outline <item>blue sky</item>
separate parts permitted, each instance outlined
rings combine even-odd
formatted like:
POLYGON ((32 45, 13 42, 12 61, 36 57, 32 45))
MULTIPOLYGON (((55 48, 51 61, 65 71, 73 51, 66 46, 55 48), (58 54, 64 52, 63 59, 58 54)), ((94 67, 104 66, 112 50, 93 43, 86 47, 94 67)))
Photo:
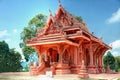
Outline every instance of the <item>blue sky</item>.
MULTIPOLYGON (((73 0, 75 1, 69 0, 61 0, 61 2, 63 6, 68 12, 78 16, 82 16, 83 20, 86 22, 88 27, 91 32, 94 32, 94 35, 98 37, 103 37, 103 41, 107 44, 110 45, 111 43, 113 48, 112 51, 111 51, 113 55, 120 55, 120 0, 73 0)), ((58 5, 58 0, 0 0, 0 41, 4 40, 9 44, 10 48, 16 48, 16 50, 21 52, 21 49, 19 48, 20 38, 20 34, 24 27, 27 26, 29 20, 37 14, 41 13, 46 15, 49 16, 49 10, 50 8, 53 14, 57 11, 58 5)))

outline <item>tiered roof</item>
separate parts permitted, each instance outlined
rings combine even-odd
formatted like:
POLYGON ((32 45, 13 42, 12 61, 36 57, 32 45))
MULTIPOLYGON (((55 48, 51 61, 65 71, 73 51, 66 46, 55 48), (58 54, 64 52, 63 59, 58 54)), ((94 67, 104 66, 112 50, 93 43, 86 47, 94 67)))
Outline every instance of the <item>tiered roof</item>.
POLYGON ((69 29, 79 28, 79 29, 84 31, 90 33, 90 32, 87 27, 85 23, 76 19, 73 15, 69 14, 62 6, 63 5, 59 5, 57 13, 56 13, 54 17, 50 12, 50 16, 47 23, 46 24, 45 28, 41 30, 38 31, 38 35, 40 36, 44 35, 57 33, 61 31, 62 30, 68 29, 71 28, 69 29))
POLYGON ((108 46, 104 43, 103 43, 101 39, 96 37, 92 35, 90 31, 88 29, 87 25, 82 21, 77 20, 74 16, 69 13, 63 8, 61 4, 60 4, 58 8, 58 10, 54 16, 53 16, 51 12, 50 13, 49 19, 48 20, 44 28, 39 30, 38 29, 37 36, 33 38, 32 38, 29 40, 27 40, 27 45, 30 46, 41 45, 61 43, 65 43, 70 44, 76 46, 78 46, 81 39, 82 41, 84 38, 84 42, 89 43, 89 41, 97 42, 105 46, 107 47, 105 48, 111 48, 108 46))

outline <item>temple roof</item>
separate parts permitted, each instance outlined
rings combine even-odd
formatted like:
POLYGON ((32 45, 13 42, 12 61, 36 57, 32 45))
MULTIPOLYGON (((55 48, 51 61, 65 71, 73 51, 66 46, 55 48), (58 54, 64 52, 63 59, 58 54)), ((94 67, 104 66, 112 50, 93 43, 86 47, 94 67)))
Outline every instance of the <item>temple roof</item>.
POLYGON ((26 40, 26 42, 28 46, 43 45, 57 44, 62 43, 68 44, 76 46, 78 46, 80 41, 84 40, 84 43, 89 43, 90 41, 94 43, 97 43, 105 47, 110 49, 109 45, 108 47, 105 43, 103 43, 101 39, 96 37, 93 35, 92 34, 88 29, 87 25, 82 21, 77 20, 73 15, 69 13, 63 8, 61 4, 60 4, 56 13, 54 16, 52 14, 50 10, 50 15, 48 20, 44 28, 43 29, 39 29, 37 33, 37 36, 30 39, 31 40, 26 40))
POLYGON ((75 17, 76 16, 74 16, 65 10, 62 6, 63 5, 59 5, 58 12, 57 10, 57 14, 58 20, 61 16, 62 18, 62 15, 65 15, 64 18, 68 18, 67 19, 69 23, 68 27, 69 26, 74 27, 78 26, 83 30, 90 33, 90 31, 88 29, 87 25, 82 21, 77 20, 75 17))
POLYGON ((79 29, 91 34, 89 30, 88 29, 87 25, 82 21, 77 20, 73 15, 69 13, 63 8, 61 4, 60 4, 56 13, 54 17, 50 11, 50 15, 49 18, 44 28, 39 30, 38 29, 38 34, 39 36, 44 35, 57 33, 61 32, 61 30, 67 29, 70 28, 68 29, 72 28, 71 29, 75 27, 78 27, 79 29))

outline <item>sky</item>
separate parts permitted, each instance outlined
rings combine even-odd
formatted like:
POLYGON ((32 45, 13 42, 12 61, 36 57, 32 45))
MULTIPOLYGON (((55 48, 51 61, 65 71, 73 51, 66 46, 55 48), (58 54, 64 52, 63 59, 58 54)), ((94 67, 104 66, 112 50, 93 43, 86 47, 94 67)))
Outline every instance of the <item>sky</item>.
MULTIPOLYGON (((112 45, 112 49, 111 51, 114 56, 120 55, 120 0, 73 0, 75 1, 69 0, 61 0, 61 3, 64 8, 70 13, 71 13, 76 16, 81 16, 91 32, 94 32, 94 35, 100 38, 101 37, 103 37, 103 42, 104 42, 109 45, 112 45)), ((19 51, 22 55, 22 52, 19 46, 20 41, 21 42, 20 38, 20 34, 25 26, 27 26, 30 19, 31 19, 36 15, 41 13, 46 15, 49 16, 49 9, 52 11, 53 15, 55 14, 58 8, 59 2, 58 4, 58 0, 0 0, 0 41, 4 40, 8 43, 10 48, 16 48, 16 51, 19 51)))

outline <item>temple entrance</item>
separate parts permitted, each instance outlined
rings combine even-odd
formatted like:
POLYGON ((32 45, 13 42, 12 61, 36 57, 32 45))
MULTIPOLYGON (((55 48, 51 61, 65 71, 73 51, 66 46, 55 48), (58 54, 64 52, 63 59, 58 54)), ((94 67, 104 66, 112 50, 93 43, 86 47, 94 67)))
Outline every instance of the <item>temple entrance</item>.
POLYGON ((57 50, 51 49, 53 48, 49 48, 48 51, 48 59, 50 63, 53 63, 58 62, 59 58, 59 54, 58 54, 57 50))
POLYGON ((70 55, 66 49, 63 55, 63 63, 68 64, 69 64, 70 56, 70 55))
POLYGON ((87 48, 85 51, 85 61, 87 68, 90 64, 90 57, 89 50, 87 48))

